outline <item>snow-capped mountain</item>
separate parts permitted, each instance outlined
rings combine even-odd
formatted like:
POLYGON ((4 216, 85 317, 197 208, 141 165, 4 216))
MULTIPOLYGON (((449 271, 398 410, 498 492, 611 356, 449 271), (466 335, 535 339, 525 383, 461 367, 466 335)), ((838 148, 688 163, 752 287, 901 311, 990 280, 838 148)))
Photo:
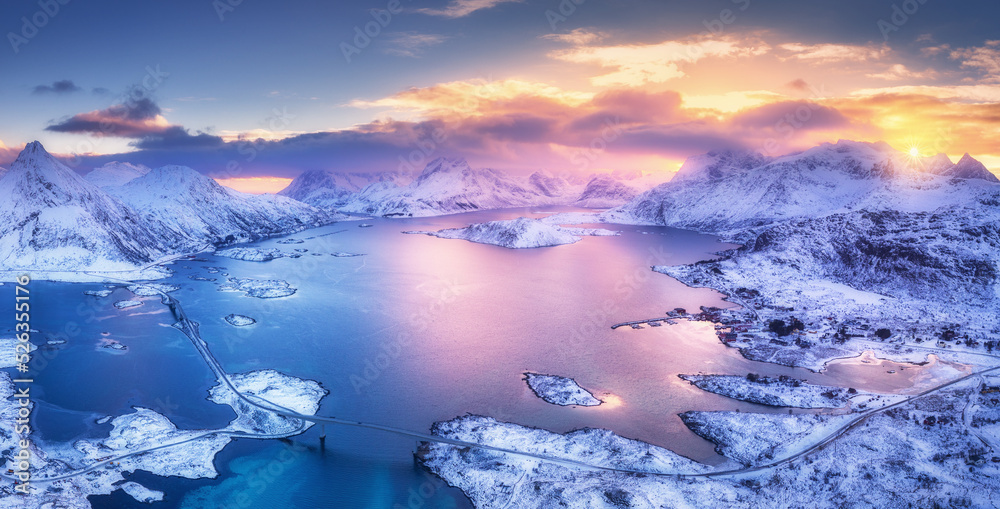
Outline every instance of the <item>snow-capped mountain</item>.
POLYGON ((490 209, 517 207, 551 203, 552 199, 539 193, 520 180, 492 169, 472 169, 464 159, 438 158, 428 164, 420 175, 411 183, 404 187, 384 182, 370 185, 354 196, 340 210, 347 212, 385 216, 427 216, 490 209))
POLYGON ((168 250, 157 224, 152 225, 141 215, 81 177, 47 153, 39 142, 28 144, 0 181, 0 268, 31 268, 39 270, 130 270, 164 255, 168 250))
POLYGON ((551 175, 549 172, 539 171, 531 174, 528 178, 528 187, 543 196, 556 200, 570 199, 580 194, 580 186, 570 182, 563 178, 551 175))
POLYGON ((943 155, 921 159, 912 158, 882 143, 866 143, 841 140, 835 144, 827 143, 800 153, 769 159, 754 153, 729 152, 708 154, 691 158, 684 164, 674 179, 643 194, 631 202, 604 215, 604 220, 611 222, 661 224, 717 232, 768 225, 795 219, 819 217, 837 212, 863 209, 882 210, 927 211, 949 204, 958 204, 994 185, 996 178, 971 157, 964 157, 959 164, 953 164, 943 155))
POLYGON ((830 279, 857 289, 887 295, 936 301, 957 302, 972 306, 982 306, 1000 299, 1000 186, 996 186, 993 200, 958 208, 945 208, 934 212, 858 211, 776 225, 752 236, 740 251, 740 265, 758 270, 791 262, 807 277, 830 279))
POLYGON ((945 166, 938 169, 934 173, 957 178, 970 179, 979 179, 996 183, 1000 181, 997 176, 990 172, 983 164, 966 153, 957 164, 949 167, 945 166))
POLYGON ((225 187, 192 169, 184 166, 166 166, 150 170, 146 175, 134 179, 121 186, 108 188, 108 192, 135 209, 145 211, 147 215, 164 223, 178 235, 219 245, 250 241, 275 234, 295 231, 331 222, 334 218, 330 214, 298 201, 282 196, 245 194, 225 187))
POLYGON ((372 183, 385 182, 391 182, 399 184, 407 184, 412 180, 402 175, 389 173, 375 173, 371 174, 357 173, 341 173, 318 170, 313 170, 302 173, 297 177, 284 189, 276 194, 284 196, 318 207, 326 209, 335 209, 343 206, 349 201, 350 197, 372 183))
POLYGON ((621 205, 665 180, 665 176, 633 174, 595 174, 588 178, 555 176, 545 171, 536 171, 526 178, 491 169, 472 169, 464 159, 439 158, 430 162, 416 179, 408 183, 402 176, 391 174, 377 174, 367 177, 370 183, 359 189, 357 184, 366 177, 361 174, 341 174, 319 171, 306 172, 297 177, 281 194, 319 207, 353 213, 387 216, 428 216, 490 209, 550 205, 572 205, 589 208, 606 208, 621 205))
POLYGON ((636 174, 628 175, 617 173, 610 174, 599 174, 594 176, 586 185, 573 204, 580 207, 589 208, 609 208, 624 205, 646 191, 666 181, 669 177, 655 174, 644 176, 636 174))
POLYGON ((115 161, 108 163, 100 167, 94 169, 84 176, 85 180, 99 187, 105 188, 123 185, 134 179, 142 176, 148 173, 151 169, 145 166, 115 161))
POLYGON ((178 167, 158 168, 121 186, 102 189, 80 176, 47 153, 39 142, 27 144, 0 183, 0 270, 29 269, 36 271, 119 271, 134 270, 164 256, 200 249, 209 244, 224 244, 292 231, 330 222, 335 218, 330 214, 286 197, 246 195, 226 188, 188 168, 178 167))

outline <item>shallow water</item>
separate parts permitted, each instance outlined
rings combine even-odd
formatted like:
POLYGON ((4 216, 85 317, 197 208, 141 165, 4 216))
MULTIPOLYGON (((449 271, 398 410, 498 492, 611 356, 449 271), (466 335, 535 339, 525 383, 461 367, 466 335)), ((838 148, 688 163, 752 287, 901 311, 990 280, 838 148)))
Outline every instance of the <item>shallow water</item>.
MULTIPOLYGON (((727 247, 713 237, 671 228, 601 225, 624 232, 619 237, 588 237, 573 245, 522 251, 399 232, 409 230, 432 230, 533 214, 531 210, 509 210, 430 218, 367 221, 372 229, 348 222, 291 235, 302 244, 279 244, 277 238, 258 243, 261 247, 309 250, 301 257, 249 263, 210 255, 172 265, 178 298, 223 366, 231 373, 269 367, 294 376, 318 380, 330 391, 318 413, 427 432, 433 422, 473 413, 560 432, 596 426, 662 446, 699 461, 720 463, 712 444, 691 433, 676 415, 688 410, 780 411, 703 392, 676 377, 689 373, 790 375, 816 382, 874 390, 898 390, 910 385, 922 367, 888 375, 886 365, 841 361, 822 374, 746 360, 716 339, 711 324, 686 322, 655 328, 610 330, 613 323, 660 316, 674 307, 731 306, 712 290, 689 288, 669 277, 651 271, 649 266, 692 263, 727 247), (609 403, 593 408, 557 407, 536 398, 521 378, 525 370, 570 377, 609 403), (284 279, 299 290, 289 298, 259 299, 217 290, 223 276, 284 279), (254 317, 256 325, 237 329, 223 320, 230 312, 254 317), (365 253, 359 257, 333 257, 334 252, 365 253)), ((102 285, 34 283, 33 325, 45 336, 67 336, 67 344, 43 348, 36 357, 50 357, 35 378, 42 402, 34 415, 41 437, 53 443, 106 434, 111 426, 95 424, 97 417, 127 413, 133 405, 162 411, 181 428, 222 427, 234 413, 205 399, 215 379, 183 334, 169 327, 170 316, 156 298, 141 298, 143 306, 117 311, 112 302, 132 297, 125 288, 104 299, 81 294, 102 285), (123 354, 100 346, 110 338, 129 347, 123 354), (68 320, 78 325, 65 335, 68 320)), ((152 507, 470 507, 459 491, 443 486, 413 463, 413 439, 353 428, 327 427, 326 450, 318 449, 318 426, 288 442, 239 440, 218 455, 219 479, 195 481, 135 474, 146 486, 167 492, 167 501, 152 507)), ((93 498, 94 507, 146 507, 120 495, 93 498)))

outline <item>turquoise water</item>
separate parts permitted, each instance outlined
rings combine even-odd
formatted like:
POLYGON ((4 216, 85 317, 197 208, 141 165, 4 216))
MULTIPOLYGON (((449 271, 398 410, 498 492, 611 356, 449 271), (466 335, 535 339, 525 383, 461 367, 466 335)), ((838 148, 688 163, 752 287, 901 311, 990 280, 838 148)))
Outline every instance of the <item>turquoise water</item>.
MULTIPOLYGON (((714 237, 669 228, 603 225, 624 232, 620 237, 587 237, 575 245, 520 251, 400 232, 407 230, 431 230, 534 214, 533 210, 510 210, 421 219, 370 220, 371 229, 350 221, 292 235, 301 244, 280 244, 278 238, 260 242, 259 246, 307 250, 302 257, 249 263, 208 255, 173 263, 174 276, 165 281, 182 287, 176 295, 220 362, 231 373, 266 368, 319 381, 330 391, 318 413, 427 432, 433 422, 473 413, 561 432, 587 426, 600 427, 663 446, 700 461, 719 462, 712 445, 687 430, 676 414, 690 410, 775 411, 701 392, 675 377, 679 373, 785 374, 822 381, 823 375, 747 361, 717 341, 709 324, 683 323, 670 327, 610 330, 612 323, 661 316, 667 308, 727 305, 715 291, 688 288, 671 278, 649 271, 650 265, 691 263, 724 248, 714 237), (610 403, 594 408, 565 408, 546 404, 534 396, 520 378, 525 370, 572 377, 610 403), (224 277, 208 266, 237 277, 286 279, 298 292, 287 298, 259 299, 217 290, 224 277), (256 318, 252 327, 234 328, 222 319, 231 312, 256 318), (334 252, 362 253, 357 257, 333 257, 334 252)), ((215 378, 183 334, 169 327, 172 318, 157 298, 143 298, 143 306, 118 311, 111 304, 133 296, 122 288, 106 299, 82 294, 101 285, 33 283, 33 325, 41 337, 66 338, 66 344, 43 347, 35 356, 46 361, 36 374, 39 406, 33 415, 40 437, 55 447, 78 438, 104 436, 111 426, 95 424, 98 417, 128 413, 133 405, 162 412, 183 429, 223 427, 234 413, 205 399, 215 378), (128 347, 124 353, 102 347, 110 338, 128 347)), ((325 450, 319 447, 319 427, 285 441, 237 440, 216 457, 218 479, 191 480, 136 473, 133 478, 168 495, 153 507, 223 507, 468 508, 468 500, 414 464, 415 440, 368 430, 328 426, 325 450)), ((91 498, 95 507, 151 507, 119 494, 91 498)))

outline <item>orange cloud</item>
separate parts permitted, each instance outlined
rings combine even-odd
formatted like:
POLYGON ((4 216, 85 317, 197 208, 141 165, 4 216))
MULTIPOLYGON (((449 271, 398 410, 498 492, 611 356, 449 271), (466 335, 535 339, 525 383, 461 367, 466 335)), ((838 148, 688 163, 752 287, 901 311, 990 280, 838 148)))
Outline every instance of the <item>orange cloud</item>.
POLYGON ((243 178, 219 178, 213 179, 219 184, 241 192, 255 194, 276 193, 288 186, 292 179, 288 178, 268 177, 245 177, 243 178))
POLYGON ((686 75, 680 65, 694 63, 709 57, 731 57, 759 55, 765 53, 771 48, 761 41, 750 43, 726 36, 726 38, 679 41, 671 40, 653 44, 637 44, 596 46, 578 45, 572 48, 550 52, 548 56, 563 61, 585 64, 596 64, 603 68, 610 68, 615 70, 591 78, 591 83, 596 86, 639 86, 651 83, 663 83, 686 75))
POLYGON ((835 44, 817 44, 785 43, 778 46, 787 53, 781 57, 786 60, 792 59, 814 63, 828 63, 848 61, 862 61, 879 60, 888 55, 890 51, 887 46, 876 46, 870 45, 866 46, 835 44))

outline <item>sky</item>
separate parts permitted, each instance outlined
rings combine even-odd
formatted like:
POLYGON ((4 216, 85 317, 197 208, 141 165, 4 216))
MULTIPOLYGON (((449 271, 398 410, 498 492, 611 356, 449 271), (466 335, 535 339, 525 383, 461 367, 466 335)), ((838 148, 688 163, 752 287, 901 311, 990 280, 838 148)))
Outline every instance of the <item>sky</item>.
POLYGON ((842 139, 885 141, 897 149, 928 155, 944 152, 955 161, 967 152, 1000 174, 1000 2, 923 0, 655 0, 369 0, 347 2, 234 0, 144 0, 139 2, 36 0, 0 4, 0 70, 0 166, 7 166, 26 143, 37 139, 81 174, 112 160, 149 165, 183 164, 245 191, 276 191, 304 170, 415 173, 436 156, 465 157, 475 167, 588 174, 603 171, 675 172, 686 157, 714 150, 745 149, 775 156, 842 139))

